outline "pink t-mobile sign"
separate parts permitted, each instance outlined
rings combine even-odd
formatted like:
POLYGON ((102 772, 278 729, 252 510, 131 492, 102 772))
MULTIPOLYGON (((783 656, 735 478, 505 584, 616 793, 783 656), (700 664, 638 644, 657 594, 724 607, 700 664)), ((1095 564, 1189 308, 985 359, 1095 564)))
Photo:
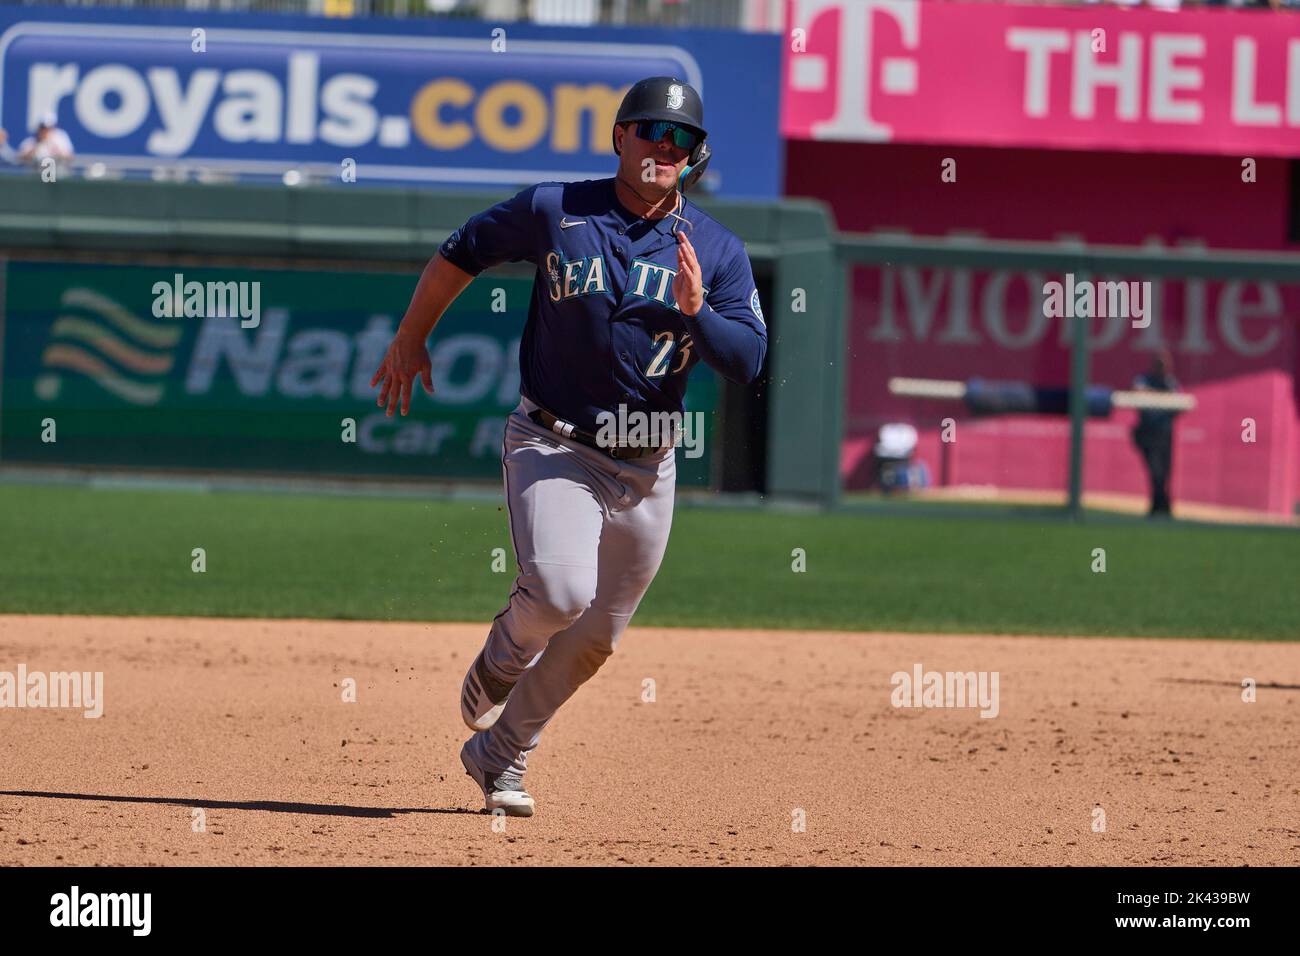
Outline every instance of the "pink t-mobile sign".
POLYGON ((1127 9, 1095 6, 1079 8, 924 2, 920 0, 788 0, 781 130, 789 138, 886 142, 926 142, 1286 156, 1300 155, 1300 15, 1257 11, 1127 9))

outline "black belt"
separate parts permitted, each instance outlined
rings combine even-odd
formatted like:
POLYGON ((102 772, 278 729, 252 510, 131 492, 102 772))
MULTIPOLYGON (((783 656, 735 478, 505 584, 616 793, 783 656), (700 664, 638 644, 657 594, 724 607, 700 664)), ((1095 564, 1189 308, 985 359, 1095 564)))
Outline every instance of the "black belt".
POLYGON ((594 434, 583 431, 570 423, 564 421, 543 409, 538 408, 527 415, 531 420, 546 429, 595 449, 617 460, 630 460, 648 456, 663 451, 666 445, 655 447, 625 446, 608 446, 601 443, 594 434))

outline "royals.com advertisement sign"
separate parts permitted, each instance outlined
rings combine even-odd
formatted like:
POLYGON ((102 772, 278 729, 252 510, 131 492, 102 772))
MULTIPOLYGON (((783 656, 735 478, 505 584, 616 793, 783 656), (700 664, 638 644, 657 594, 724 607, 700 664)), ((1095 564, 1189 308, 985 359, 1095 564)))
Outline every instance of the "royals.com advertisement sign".
POLYGON ((773 35, 615 28, 554 28, 437 18, 350 20, 174 11, 136 12, 21 8, 0 9, 0 125, 17 141, 51 111, 71 137, 80 159, 126 170, 147 170, 173 163, 274 176, 292 167, 339 180, 351 160, 359 180, 502 186, 609 176, 614 162, 609 132, 620 100, 629 84, 648 75, 677 75, 701 89, 715 155, 706 184, 721 196, 775 197, 782 181, 778 128, 780 38, 773 35))
MULTIPOLYGON (((519 401, 519 341, 533 286, 530 279, 501 277, 472 283, 443 316, 430 340, 432 398, 417 387, 408 417, 386 417, 370 384, 406 307, 417 276, 397 273, 187 267, 10 261, 3 268, 3 309, 0 313, 0 461, 39 465, 248 471, 501 480, 501 447, 506 418, 519 401)), ((690 378, 685 407, 703 413, 702 456, 685 446, 677 453, 680 483, 707 485, 719 381, 710 369, 698 368, 690 378)))

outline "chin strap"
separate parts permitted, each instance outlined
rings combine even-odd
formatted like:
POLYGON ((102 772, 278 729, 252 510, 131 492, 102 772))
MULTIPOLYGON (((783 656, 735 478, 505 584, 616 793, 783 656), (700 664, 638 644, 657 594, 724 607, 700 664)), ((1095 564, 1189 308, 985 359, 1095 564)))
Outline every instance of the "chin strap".
POLYGON ((688 230, 693 230, 693 226, 689 220, 678 214, 676 210, 681 208, 684 197, 680 190, 680 177, 676 181, 679 186, 673 187, 656 202, 645 197, 632 183, 622 176, 616 176, 617 181, 621 182, 640 199, 650 205, 651 211, 658 210, 659 206, 668 198, 669 194, 675 195, 676 201, 673 210, 666 211, 666 215, 673 217, 687 226, 688 230))

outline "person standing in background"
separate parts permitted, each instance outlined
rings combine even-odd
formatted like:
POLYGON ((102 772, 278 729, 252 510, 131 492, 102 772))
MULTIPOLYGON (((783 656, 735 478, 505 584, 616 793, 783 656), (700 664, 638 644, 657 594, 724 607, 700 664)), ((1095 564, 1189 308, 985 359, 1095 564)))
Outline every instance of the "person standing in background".
MULTIPOLYGON (((1133 431, 1133 439, 1145 462, 1151 486, 1151 501, 1149 517, 1171 517, 1171 505, 1168 488, 1172 469, 1172 439, 1174 419, 1178 412, 1164 409, 1144 409, 1139 411, 1138 421, 1133 431)), ((1133 389, 1145 391, 1177 392, 1178 384, 1172 373, 1172 359, 1168 350, 1162 350, 1154 355, 1149 369, 1135 378, 1133 389)))

